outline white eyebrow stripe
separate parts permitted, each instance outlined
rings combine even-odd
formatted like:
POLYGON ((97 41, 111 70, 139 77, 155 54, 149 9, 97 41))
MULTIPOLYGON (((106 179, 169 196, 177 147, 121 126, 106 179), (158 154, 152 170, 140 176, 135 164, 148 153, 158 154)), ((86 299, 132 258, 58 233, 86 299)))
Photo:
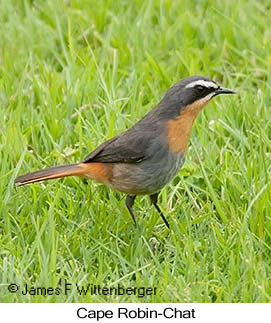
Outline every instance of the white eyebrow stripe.
POLYGON ((219 86, 215 83, 211 81, 199 80, 195 81, 194 81, 186 85, 186 88, 189 88, 194 87, 198 85, 204 86, 204 87, 217 89, 218 87, 219 86))

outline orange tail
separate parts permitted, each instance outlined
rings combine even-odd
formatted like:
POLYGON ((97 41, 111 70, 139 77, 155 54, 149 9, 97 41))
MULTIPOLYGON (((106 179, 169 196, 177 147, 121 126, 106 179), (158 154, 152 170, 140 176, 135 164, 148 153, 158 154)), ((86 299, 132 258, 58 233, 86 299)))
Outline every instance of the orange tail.
POLYGON ((40 170, 20 176, 15 179, 15 184, 19 186, 36 182, 47 180, 55 179, 69 176, 78 175, 84 175, 85 171, 85 168, 81 165, 83 164, 72 164, 68 165, 58 166, 52 168, 40 170))
POLYGON ((107 164, 96 162, 93 163, 82 163, 66 165, 58 166, 51 168, 41 170, 30 173, 20 176, 15 179, 15 184, 19 186, 41 181, 54 179, 66 177, 71 176, 82 176, 99 181, 100 182, 107 183, 110 178, 112 174, 112 164, 107 164))

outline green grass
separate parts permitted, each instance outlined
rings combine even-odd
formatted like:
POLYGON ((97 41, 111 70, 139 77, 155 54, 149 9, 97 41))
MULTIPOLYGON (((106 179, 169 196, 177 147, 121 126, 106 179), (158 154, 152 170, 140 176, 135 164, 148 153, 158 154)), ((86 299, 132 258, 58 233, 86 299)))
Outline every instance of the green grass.
POLYGON ((0 179, 0 301, 5 302, 101 302, 105 301, 122 302, 146 301, 151 302, 271 302, 271 186, 270 182, 271 164, 271 60, 270 1, 247 0, 229 1, 154 0, 146 1, 84 1, 0 0, 0 107, 1 111, 0 144, 1 148, 0 179), (138 214, 138 228, 135 228, 125 207, 123 196, 93 182, 86 184, 80 179, 69 178, 15 189, 12 182, 17 175, 49 166, 80 161, 99 144, 131 126, 158 103, 166 89, 182 78, 194 74, 201 74, 212 77, 224 86, 238 90, 238 95, 217 98, 202 112, 195 123, 185 165, 173 182, 162 191, 159 202, 173 228, 169 232, 149 202, 147 197, 137 198, 135 209, 138 214), (16 283, 21 287, 26 283, 32 286, 55 287, 64 279, 73 284, 95 283, 104 286, 150 286, 158 288, 158 295, 139 299, 135 296, 80 296, 75 290, 66 296, 24 296, 20 292, 13 294, 7 292, 8 283, 16 283))

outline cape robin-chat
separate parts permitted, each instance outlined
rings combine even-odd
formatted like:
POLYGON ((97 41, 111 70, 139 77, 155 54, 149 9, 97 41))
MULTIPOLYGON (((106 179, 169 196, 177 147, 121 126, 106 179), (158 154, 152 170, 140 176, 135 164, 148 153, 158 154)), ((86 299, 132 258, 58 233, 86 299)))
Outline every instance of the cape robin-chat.
POLYGON ((16 178, 15 183, 21 185, 70 176, 80 176, 95 180, 127 195, 125 203, 135 223, 135 216, 132 208, 137 195, 149 195, 152 203, 161 216, 167 227, 169 227, 169 223, 158 206, 157 201, 160 190, 175 177, 184 162, 190 133, 195 119, 198 114, 211 99, 220 94, 233 94, 234 91, 221 87, 214 81, 204 76, 193 76, 181 80, 168 90, 159 104, 131 128, 107 141, 102 144, 79 163, 54 167, 33 172, 16 178))

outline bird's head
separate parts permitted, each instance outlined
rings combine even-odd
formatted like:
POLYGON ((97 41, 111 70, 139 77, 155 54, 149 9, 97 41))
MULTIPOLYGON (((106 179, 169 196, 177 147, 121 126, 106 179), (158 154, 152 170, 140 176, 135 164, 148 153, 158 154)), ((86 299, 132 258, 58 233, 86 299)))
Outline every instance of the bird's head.
POLYGON ((195 118, 207 103, 214 97, 221 94, 231 94, 235 93, 234 91, 221 87, 214 81, 206 77, 200 76, 191 76, 193 77, 186 78, 180 81, 167 91, 161 103, 158 107, 158 111, 163 117, 167 119, 167 124, 169 148, 172 153, 185 153, 187 149, 189 137, 195 118))
POLYGON ((218 95, 223 94, 234 94, 235 92, 231 90, 221 87, 214 81, 209 78, 202 76, 194 76, 185 78, 180 81, 167 91, 165 95, 163 100, 167 101, 170 105, 172 104, 181 108, 194 104, 205 106, 211 99, 218 95))

